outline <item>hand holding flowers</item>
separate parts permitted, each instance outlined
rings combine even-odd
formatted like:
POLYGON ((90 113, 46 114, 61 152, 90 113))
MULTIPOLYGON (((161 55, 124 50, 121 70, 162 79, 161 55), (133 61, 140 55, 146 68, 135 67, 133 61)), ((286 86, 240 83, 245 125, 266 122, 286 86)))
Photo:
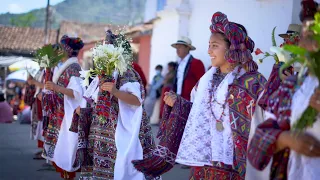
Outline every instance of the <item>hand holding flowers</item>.
POLYGON ((101 89, 104 91, 108 91, 110 94, 114 95, 118 90, 115 85, 115 83, 111 82, 106 82, 101 85, 101 89))

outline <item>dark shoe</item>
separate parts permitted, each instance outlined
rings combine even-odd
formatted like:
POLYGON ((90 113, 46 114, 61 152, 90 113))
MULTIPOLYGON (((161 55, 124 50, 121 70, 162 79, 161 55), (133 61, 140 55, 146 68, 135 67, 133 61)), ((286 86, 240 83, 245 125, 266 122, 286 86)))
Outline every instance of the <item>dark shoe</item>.
POLYGON ((45 159, 40 155, 42 154, 35 154, 33 158, 35 160, 40 160, 45 159))

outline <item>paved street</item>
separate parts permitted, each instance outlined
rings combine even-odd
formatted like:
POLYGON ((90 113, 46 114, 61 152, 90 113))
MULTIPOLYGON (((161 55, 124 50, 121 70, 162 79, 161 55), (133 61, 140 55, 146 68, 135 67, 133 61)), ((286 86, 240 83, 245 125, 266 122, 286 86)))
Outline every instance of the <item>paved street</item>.
MULTIPOLYGON (((32 160, 33 154, 37 152, 36 141, 30 140, 30 125, 21 125, 17 123, 11 124, 0 124, 0 180, 59 180, 60 178, 59 174, 54 171, 40 170, 44 168, 42 165, 46 162, 43 160, 32 160)), ((173 170, 163 176, 163 180, 184 180, 188 179, 189 170, 182 170, 178 164, 173 170)), ((158 128, 159 127, 155 126, 153 128, 155 134, 158 128)))

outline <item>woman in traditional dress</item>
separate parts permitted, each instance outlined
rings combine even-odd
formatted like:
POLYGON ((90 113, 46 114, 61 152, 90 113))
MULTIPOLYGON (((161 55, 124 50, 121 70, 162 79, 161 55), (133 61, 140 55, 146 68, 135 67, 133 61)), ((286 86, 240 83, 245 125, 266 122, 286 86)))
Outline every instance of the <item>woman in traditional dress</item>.
MULTIPOLYGON (((155 147, 154 141, 151 128, 148 117, 142 107, 143 100, 145 96, 143 84, 139 75, 132 67, 121 76, 114 72, 113 81, 105 82, 104 77, 100 77, 97 87, 98 91, 96 103, 93 108, 82 108, 78 112, 80 117, 78 123, 84 123, 92 121, 89 134, 86 141, 89 141, 87 151, 81 151, 87 154, 81 163, 81 179, 99 179, 132 180, 150 179, 142 173, 137 171, 130 162, 134 159, 142 159, 150 156, 155 147), (88 121, 85 121, 86 118, 92 118, 88 121)), ((117 45, 115 42, 119 37, 108 30, 106 39, 106 43, 117 45)), ((126 41, 121 45, 127 52, 131 51, 130 42, 126 41)), ((78 124, 72 127, 82 126, 78 124)))
MULTIPOLYGON (((44 141, 43 132, 43 123, 42 118, 43 120, 42 111, 42 91, 44 87, 44 78, 45 70, 44 68, 40 68, 40 70, 36 73, 35 77, 29 76, 28 80, 27 81, 25 97, 25 103, 31 106, 31 139, 37 140, 37 147, 42 150, 36 153, 34 158, 32 159, 43 159, 41 155, 42 153, 43 145, 44 141)), ((59 50, 59 44, 55 44, 51 46, 53 47, 55 51, 59 50)))
POLYGON ((210 55, 212 67, 200 80, 196 89, 193 103, 189 102, 182 98, 171 92, 167 93, 164 98, 165 102, 170 108, 166 107, 164 117, 167 123, 165 127, 162 127, 160 135, 161 139, 160 143, 152 158, 146 159, 142 161, 133 161, 137 169, 153 176, 157 176, 172 168, 175 162, 186 165, 191 166, 191 174, 190 179, 245 179, 246 175, 246 153, 251 124, 251 120, 257 107, 256 102, 264 87, 266 80, 257 70, 258 66, 252 59, 252 52, 254 47, 254 43, 247 34, 243 26, 229 21, 226 15, 220 12, 218 12, 212 15, 211 36, 209 42, 208 54, 210 55))
POLYGON ((42 127, 42 107, 41 103, 40 94, 44 86, 43 82, 43 78, 44 70, 42 67, 35 76, 35 78, 29 77, 27 81, 26 91, 25 98, 25 103, 31 106, 31 139, 33 140, 37 140, 37 145, 41 150, 40 152, 36 153, 35 157, 32 159, 44 159, 41 157, 43 145, 44 138, 43 140, 42 132, 43 128, 42 127))
POLYGON ((43 109, 51 109, 51 114, 48 114, 48 122, 44 128, 44 135, 45 139, 43 157, 53 162, 57 171, 61 173, 61 177, 65 179, 73 179, 75 176, 75 171, 79 169, 75 164, 77 145, 78 147, 78 133, 70 132, 69 130, 72 120, 74 111, 80 104, 83 93, 81 83, 80 72, 81 68, 78 62, 77 55, 84 44, 80 38, 72 38, 65 35, 61 38, 60 43, 66 55, 54 70, 52 80, 45 83, 45 89, 51 91, 48 95, 44 97, 43 101, 46 101, 43 109))
MULTIPOLYGON (((320 118, 319 114, 320 110, 320 99, 319 80, 315 77, 311 75, 306 71, 302 77, 302 82, 298 80, 298 76, 296 75, 290 77, 283 82, 278 90, 270 97, 268 105, 266 121, 259 125, 250 143, 248 151, 248 158, 252 165, 259 170, 265 169, 272 159, 270 176, 269 179, 294 180, 304 179, 313 180, 319 179, 320 175, 320 171, 319 167, 320 163, 320 118), (314 107, 319 115, 315 117, 315 122, 312 127, 308 127, 302 132, 292 130, 293 125, 297 123, 308 106, 314 107)), ((310 32, 306 31, 303 34, 299 45, 311 52, 319 52, 319 46, 318 42, 310 37, 310 32)), ((302 19, 305 17, 309 19, 311 12, 315 13, 316 10, 314 1, 303 1, 302 19)))
POLYGON ((278 91, 270 97, 267 119, 265 122, 259 125, 253 137, 249 147, 248 157, 253 166, 260 170, 264 169, 273 157, 270 179, 302 179, 315 180, 320 177, 319 170, 320 158, 320 145, 319 136, 320 129, 319 116, 317 116, 316 122, 313 127, 307 128, 305 133, 290 131, 291 126, 296 123, 309 105, 316 109, 320 113, 320 91, 315 89, 319 86, 318 80, 314 77, 306 75, 303 82, 304 83, 299 84, 296 76, 291 77, 282 83, 278 91))

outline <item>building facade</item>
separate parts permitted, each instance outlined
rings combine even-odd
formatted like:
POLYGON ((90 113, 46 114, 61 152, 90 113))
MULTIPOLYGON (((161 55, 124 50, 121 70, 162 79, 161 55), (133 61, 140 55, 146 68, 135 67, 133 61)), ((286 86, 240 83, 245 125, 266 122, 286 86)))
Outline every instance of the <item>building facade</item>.
MULTIPOLYGON (((299 15, 301 0, 157 0, 156 4, 154 0, 147 0, 146 6, 145 21, 149 21, 154 18, 152 36, 151 40, 150 67, 149 80, 154 76, 153 68, 158 64, 166 65, 168 62, 177 60, 177 56, 175 50, 170 45, 174 42, 181 36, 188 36, 192 41, 197 50, 191 52, 195 57, 202 60, 206 67, 210 67, 210 60, 207 51, 210 34, 209 27, 211 23, 212 14, 217 11, 223 12, 228 16, 229 20, 242 24, 247 28, 249 35, 255 42, 255 47, 267 52, 271 46, 271 35, 272 29, 276 26, 276 33, 278 34, 286 32, 289 24, 294 23, 300 24, 299 15)), ((259 71, 267 77, 269 76, 274 61, 270 58, 265 60, 263 64, 259 64, 259 71)), ((278 44, 282 43, 282 39, 276 36, 278 44)), ((259 59, 253 54, 255 61, 259 59)))

